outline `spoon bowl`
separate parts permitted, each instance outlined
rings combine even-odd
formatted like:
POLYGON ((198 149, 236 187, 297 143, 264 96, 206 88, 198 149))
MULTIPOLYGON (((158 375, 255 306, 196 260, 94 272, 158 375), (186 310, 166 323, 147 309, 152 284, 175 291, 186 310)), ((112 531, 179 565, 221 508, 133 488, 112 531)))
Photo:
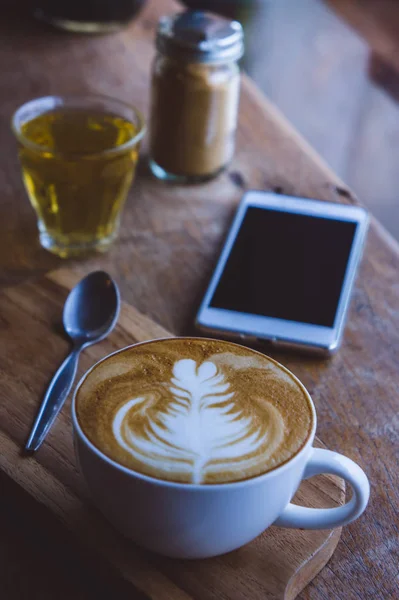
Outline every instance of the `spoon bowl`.
POLYGON ((79 282, 71 291, 65 303, 63 315, 63 323, 65 331, 74 342, 87 344, 94 343, 106 337, 115 325, 118 317, 120 301, 118 288, 110 276, 103 271, 97 271, 90 274, 79 282))

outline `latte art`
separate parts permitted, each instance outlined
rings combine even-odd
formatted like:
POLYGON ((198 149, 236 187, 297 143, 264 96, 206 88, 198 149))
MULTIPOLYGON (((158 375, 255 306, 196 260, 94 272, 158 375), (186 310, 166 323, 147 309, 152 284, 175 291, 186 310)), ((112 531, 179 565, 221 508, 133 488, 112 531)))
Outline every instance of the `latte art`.
POLYGON ((157 467, 161 461, 167 474, 181 471, 181 462, 191 470, 191 483, 201 483, 208 465, 214 464, 223 471, 246 462, 246 468, 261 461, 278 447, 283 438, 284 422, 277 409, 268 403, 263 407, 266 413, 264 423, 255 423, 251 415, 246 416, 224 376, 213 362, 205 362, 198 366, 193 359, 181 359, 175 363, 170 385, 165 388, 170 397, 168 405, 153 418, 146 408, 152 406, 157 397, 152 393, 130 400, 117 411, 113 424, 113 433, 120 446, 144 465, 157 467), (128 420, 138 413, 143 422, 142 432, 137 433, 130 428, 128 420))
POLYGON ((89 439, 110 458, 131 469, 161 479, 196 484, 220 483, 240 480, 255 476, 281 465, 299 451, 308 438, 313 424, 312 410, 304 387, 283 367, 259 353, 228 342, 186 338, 170 338, 136 345, 114 354, 97 364, 84 380, 77 392, 76 409, 79 424, 89 439))

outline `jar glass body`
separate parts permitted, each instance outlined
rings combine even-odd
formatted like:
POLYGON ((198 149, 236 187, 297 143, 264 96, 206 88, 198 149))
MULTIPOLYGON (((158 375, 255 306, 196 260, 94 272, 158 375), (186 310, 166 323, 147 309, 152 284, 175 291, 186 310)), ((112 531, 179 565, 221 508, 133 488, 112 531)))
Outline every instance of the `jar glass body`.
POLYGON ((217 174, 229 163, 234 153, 234 145, 239 95, 240 75, 238 65, 236 61, 213 64, 205 63, 187 62, 158 53, 153 64, 150 127, 150 165, 153 172, 159 178, 185 182, 194 182, 207 179, 217 174))

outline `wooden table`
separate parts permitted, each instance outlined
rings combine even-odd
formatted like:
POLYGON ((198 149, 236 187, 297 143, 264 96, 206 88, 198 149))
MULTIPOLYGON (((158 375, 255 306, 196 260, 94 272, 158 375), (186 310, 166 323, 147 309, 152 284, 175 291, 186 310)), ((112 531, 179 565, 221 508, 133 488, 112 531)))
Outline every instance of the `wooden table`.
MULTIPOLYGON (((318 434, 328 446, 352 457, 368 472, 372 487, 371 502, 364 516, 346 529, 330 563, 301 595, 302 599, 396 598, 398 591, 398 415, 397 371, 399 359, 398 245, 376 221, 372 221, 364 258, 353 297, 343 347, 332 360, 317 360, 294 355, 272 354, 300 376, 314 398, 319 414, 318 434)), ((92 265, 107 269, 119 282, 124 299, 175 333, 187 333, 237 203, 246 188, 275 189, 304 196, 356 203, 350 192, 249 81, 244 78, 236 158, 226 173, 206 185, 189 187, 168 186, 150 178, 144 160, 126 207, 120 239, 108 255, 92 260, 92 265)), ((18 105, 34 96, 56 93, 101 92, 133 102, 147 114, 150 63, 152 56, 150 41, 159 15, 178 7, 170 0, 152 0, 137 21, 120 34, 93 38, 59 33, 30 21, 11 9, 0 21, 0 230, 1 286, 13 285, 61 265, 61 261, 38 247, 35 220, 22 186, 14 141, 9 129, 9 116, 18 105)), ((0 597, 9 600, 25 599, 113 597, 114 573, 98 573, 89 556, 76 555, 72 542, 55 522, 53 536, 40 534, 40 508, 33 524, 25 510, 24 497, 12 505, 0 494, 0 597)), ((78 261, 72 265, 78 269, 83 267, 78 261)))

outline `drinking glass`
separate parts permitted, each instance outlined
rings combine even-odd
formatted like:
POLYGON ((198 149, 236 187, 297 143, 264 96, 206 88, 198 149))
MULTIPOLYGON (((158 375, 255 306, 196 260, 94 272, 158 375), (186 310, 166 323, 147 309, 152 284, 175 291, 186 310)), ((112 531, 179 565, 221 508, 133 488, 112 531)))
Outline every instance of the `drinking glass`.
POLYGON ((40 242, 44 248, 62 257, 76 256, 92 250, 106 250, 117 235, 121 213, 129 189, 133 179, 138 158, 140 142, 145 132, 144 121, 139 111, 133 106, 111 98, 97 96, 63 97, 50 96, 30 101, 18 109, 12 118, 12 127, 18 143, 23 180, 31 203, 37 214, 40 242))
POLYGON ((84 33, 105 33, 115 31, 126 25, 141 9, 146 0, 33 0, 33 12, 36 18, 47 22, 59 28, 70 31, 84 33))

